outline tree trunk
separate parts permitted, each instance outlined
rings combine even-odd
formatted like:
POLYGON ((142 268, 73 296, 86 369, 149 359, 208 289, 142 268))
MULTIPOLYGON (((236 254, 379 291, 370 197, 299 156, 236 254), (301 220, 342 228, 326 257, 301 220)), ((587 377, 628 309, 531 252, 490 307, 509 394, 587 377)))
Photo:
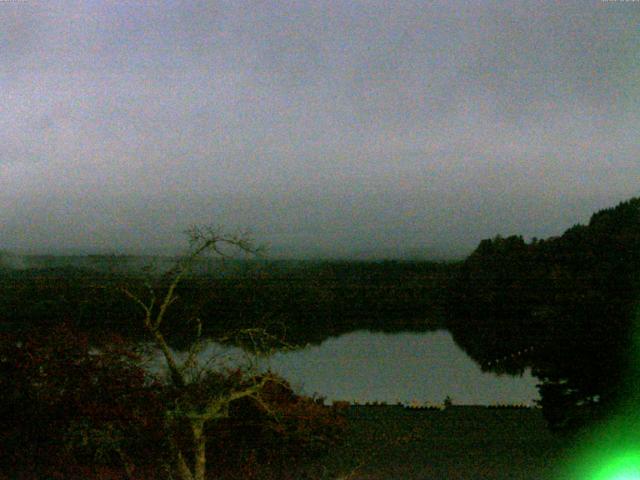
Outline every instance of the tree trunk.
POLYGON ((178 452, 177 461, 177 472, 179 480, 195 480, 190 470, 186 464, 184 457, 181 452, 178 452))
POLYGON ((195 454, 194 455, 194 480, 205 480, 206 464, 206 438, 204 432, 204 423, 201 421, 192 421, 191 425, 193 433, 195 454))
POLYGON ((162 334, 157 329, 151 331, 156 341, 156 345, 160 348, 165 358, 170 374, 174 386, 180 388, 184 387, 186 383, 171 351, 162 334))
POLYGON ((173 455, 173 459, 174 463, 173 467, 178 479, 181 480, 194 480, 194 477, 190 469, 187 464, 183 454, 181 450, 174 437, 170 437, 170 441, 171 449, 173 455))

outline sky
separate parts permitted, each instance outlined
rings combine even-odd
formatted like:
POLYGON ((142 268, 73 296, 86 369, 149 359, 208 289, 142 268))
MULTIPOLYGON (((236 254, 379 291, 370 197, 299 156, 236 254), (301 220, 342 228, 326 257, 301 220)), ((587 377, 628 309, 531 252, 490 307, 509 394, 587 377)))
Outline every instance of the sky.
POLYGON ((192 224, 217 224, 229 230, 249 230, 258 242, 268 245, 271 256, 303 258, 458 257, 468 254, 484 238, 513 234, 543 238, 559 234, 576 223, 586 223, 593 212, 640 194, 640 3, 617 1, 351 1, 61 2, 25 1, 0 3, 0 248, 22 253, 161 253, 183 249, 186 237, 181 233, 192 224))

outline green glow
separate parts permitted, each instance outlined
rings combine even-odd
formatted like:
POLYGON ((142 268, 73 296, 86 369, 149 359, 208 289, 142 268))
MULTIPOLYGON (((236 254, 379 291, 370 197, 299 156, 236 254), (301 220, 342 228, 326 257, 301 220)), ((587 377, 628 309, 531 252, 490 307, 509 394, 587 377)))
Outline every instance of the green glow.
POLYGON ((614 458, 605 464, 592 476, 592 480, 640 480, 640 454, 636 452, 631 453, 627 453, 614 458))
POLYGON ((636 317, 633 335, 633 348, 626 377, 627 391, 622 402, 606 421, 596 426, 589 432, 585 432, 566 453, 564 461, 558 465, 558 474, 553 480, 640 480, 640 305, 636 310, 636 317))

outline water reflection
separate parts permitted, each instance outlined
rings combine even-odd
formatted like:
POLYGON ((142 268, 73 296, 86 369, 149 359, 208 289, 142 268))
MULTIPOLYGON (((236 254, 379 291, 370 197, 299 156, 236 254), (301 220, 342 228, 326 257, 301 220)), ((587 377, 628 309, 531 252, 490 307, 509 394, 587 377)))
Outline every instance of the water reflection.
MULTIPOLYGON (((413 401, 439 403, 448 395, 458 404, 474 404, 519 403, 530 404, 539 397, 535 386, 537 382, 527 370, 522 377, 500 376, 483 372, 454 342, 448 331, 390 334, 359 331, 326 340, 321 344, 294 351, 278 353, 262 361, 262 368, 270 368, 288 380, 297 391, 310 395, 314 393, 331 400, 348 400, 363 403, 376 401, 409 403, 413 401)), ((212 342, 200 354, 201 361, 210 361, 212 367, 229 366, 248 359, 239 350, 226 348, 212 342)))

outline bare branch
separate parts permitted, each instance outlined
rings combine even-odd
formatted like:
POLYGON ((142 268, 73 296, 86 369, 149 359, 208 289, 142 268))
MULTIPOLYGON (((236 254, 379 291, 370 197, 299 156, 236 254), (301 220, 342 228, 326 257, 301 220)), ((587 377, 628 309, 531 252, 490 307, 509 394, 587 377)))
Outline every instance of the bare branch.
POLYGON ((154 323, 154 328, 157 329, 160 325, 169 306, 174 303, 177 298, 175 295, 175 290, 182 279, 186 271, 183 269, 177 274, 171 283, 168 289, 155 320, 154 323))
POLYGON ((140 298, 131 292, 128 288, 124 287, 119 287, 118 290, 123 293, 128 297, 131 299, 141 307, 147 315, 151 315, 151 306, 146 305, 140 298))
POLYGON ((183 370, 191 369, 191 368, 195 369, 197 362, 197 356, 201 351, 203 347, 203 343, 201 338, 202 332, 202 323, 199 317, 195 319, 197 324, 196 329, 196 337, 191 346, 189 350, 188 356, 183 365, 183 370))
POLYGON ((162 352, 165 358, 173 384, 177 387, 181 388, 185 386, 186 382, 182 371, 178 365, 174 355, 163 336, 159 330, 153 330, 152 332, 156 344, 162 352))
MULTIPOLYGON (((202 321, 196 317, 196 336, 190 347, 185 361, 180 365, 160 329, 169 308, 178 298, 176 291, 185 276, 192 272, 196 261, 207 253, 213 253, 222 258, 229 258, 228 249, 236 250, 248 254, 258 254, 264 249, 256 246, 247 232, 228 235, 215 227, 194 225, 185 232, 189 239, 189 253, 177 260, 174 266, 162 276, 168 283, 164 295, 157 297, 157 291, 148 279, 144 284, 148 293, 148 303, 125 286, 118 290, 141 307, 145 313, 144 325, 165 358, 173 386, 177 389, 178 395, 173 408, 166 412, 168 419, 173 422, 180 417, 188 420, 192 428, 195 451, 193 461, 194 469, 192 473, 186 462, 183 453, 172 437, 177 473, 182 480, 205 479, 204 438, 202 434, 205 422, 228 415, 229 404, 242 398, 249 397, 253 398, 267 411, 271 413, 270 407, 260 395, 260 391, 271 381, 278 381, 271 373, 252 377, 255 382, 249 384, 241 379, 239 384, 230 387, 223 382, 209 392, 217 392, 208 399, 192 398, 193 393, 187 382, 200 382, 205 371, 197 371, 198 357, 203 348, 202 335, 202 321), (195 372, 195 378, 189 378, 190 371, 195 372)), ((276 339, 261 329, 246 329, 243 334, 249 340, 255 354, 262 351, 276 339)))
MULTIPOLYGON (((212 398, 202 412, 191 412, 187 413, 187 417, 194 420, 201 420, 208 421, 212 419, 220 417, 220 412, 227 410, 229 404, 242 398, 250 397, 257 401, 262 405, 266 405, 261 397, 259 397, 259 392, 270 382, 277 382, 278 380, 272 374, 264 374, 258 382, 240 389, 226 393, 225 395, 212 398)), ((270 407, 266 406, 267 412, 271 412, 270 407)))

